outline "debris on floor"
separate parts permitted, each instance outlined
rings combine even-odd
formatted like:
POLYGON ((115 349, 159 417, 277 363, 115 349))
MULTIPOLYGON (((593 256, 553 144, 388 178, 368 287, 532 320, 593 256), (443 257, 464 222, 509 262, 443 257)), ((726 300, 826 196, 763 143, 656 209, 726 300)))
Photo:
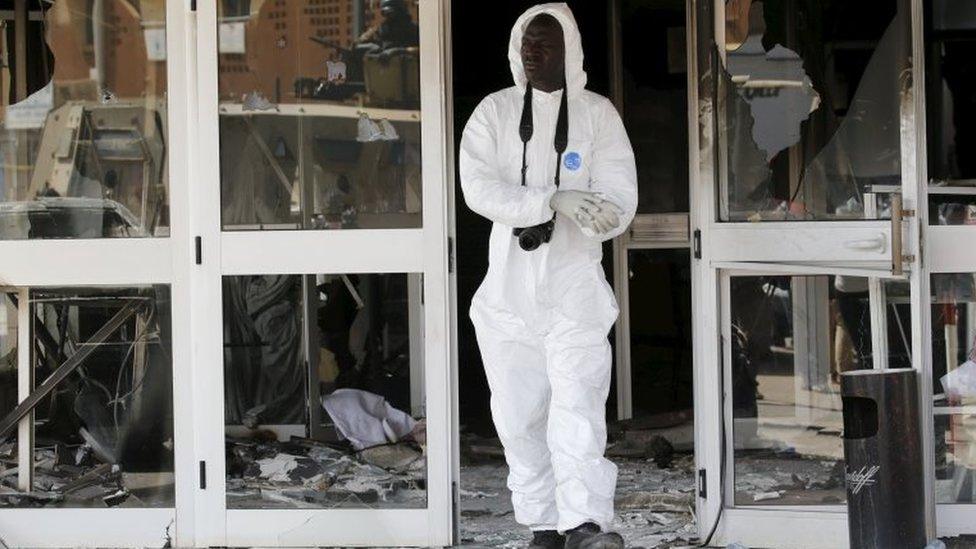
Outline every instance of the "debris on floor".
POLYGON ((314 508, 331 507, 354 508, 421 508, 426 506, 426 462, 424 453, 408 442, 370 447, 357 452, 345 444, 331 444, 293 436, 289 441, 278 441, 271 436, 261 436, 259 431, 254 438, 226 438, 227 465, 227 500, 229 508, 314 508))
POLYGON ((734 482, 736 492, 735 501, 740 505, 788 504, 793 505, 822 505, 843 504, 846 500, 843 460, 825 459, 814 456, 802 456, 789 449, 766 451, 737 451, 734 482))
POLYGON ((950 538, 941 538, 942 541, 947 549, 971 549, 976 548, 976 535, 962 535, 962 536, 950 538))
MULTIPOLYGON (((676 452, 666 437, 646 436, 637 431, 627 433, 617 430, 613 446, 621 453, 630 453, 628 457, 611 457, 618 467, 615 529, 623 535, 629 547, 649 549, 688 545, 697 535, 693 512, 695 483, 693 455, 686 452, 676 452)), ((508 471, 499 441, 466 434, 462 437, 461 504, 461 545, 476 547, 524 547, 530 539, 530 533, 515 522, 506 482, 508 471)))
POLYGON ((25 492, 18 488, 18 464, 16 443, 6 442, 0 445, 0 507, 74 507, 79 508, 134 507, 156 507, 173 506, 173 473, 133 473, 123 472, 118 465, 100 462, 92 448, 87 444, 70 447, 64 444, 38 445, 34 453, 34 475, 33 490, 25 492))

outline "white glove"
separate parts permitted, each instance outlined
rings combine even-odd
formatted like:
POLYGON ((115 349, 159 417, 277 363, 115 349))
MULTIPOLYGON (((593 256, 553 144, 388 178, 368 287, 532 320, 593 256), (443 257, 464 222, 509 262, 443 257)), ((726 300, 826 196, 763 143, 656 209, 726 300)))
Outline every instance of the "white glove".
POLYGON ((606 233, 619 226, 619 218, 620 208, 611 202, 606 200, 599 194, 584 191, 567 190, 556 192, 550 200, 550 207, 557 212, 575 221, 587 236, 606 233))

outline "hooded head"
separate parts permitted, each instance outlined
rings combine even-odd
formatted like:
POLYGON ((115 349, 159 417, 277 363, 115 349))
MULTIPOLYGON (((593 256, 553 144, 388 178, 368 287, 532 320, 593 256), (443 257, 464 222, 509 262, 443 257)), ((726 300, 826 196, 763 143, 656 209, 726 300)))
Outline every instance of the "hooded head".
POLYGON ((524 90, 527 80, 521 56, 523 37, 527 28, 534 18, 542 14, 547 14, 556 20, 561 27, 564 42, 565 60, 564 64, 566 83, 570 94, 575 96, 585 88, 586 80, 586 75, 583 69, 583 55, 580 34, 574 16, 566 3, 549 3, 534 6, 525 11, 517 20, 512 30, 509 46, 509 60, 514 81, 519 90, 524 90))

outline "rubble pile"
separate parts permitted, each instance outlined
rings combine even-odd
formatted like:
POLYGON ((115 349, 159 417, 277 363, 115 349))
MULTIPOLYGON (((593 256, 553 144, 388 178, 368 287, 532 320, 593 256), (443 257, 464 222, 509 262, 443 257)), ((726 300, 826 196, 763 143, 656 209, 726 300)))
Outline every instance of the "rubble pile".
POLYGON ((15 442, 6 442, 0 446, 0 507, 71 507, 80 508, 129 507, 164 507, 173 505, 173 473, 133 473, 123 472, 118 465, 100 462, 89 445, 70 446, 61 444, 35 448, 33 491, 23 492, 18 487, 18 466, 15 442))
POLYGON ((332 507, 355 508, 421 508, 426 506, 426 461, 422 451, 405 442, 371 447, 357 452, 343 444, 331 444, 293 436, 289 441, 278 441, 270 437, 262 439, 228 437, 226 441, 227 463, 227 503, 230 508, 312 508, 332 507))

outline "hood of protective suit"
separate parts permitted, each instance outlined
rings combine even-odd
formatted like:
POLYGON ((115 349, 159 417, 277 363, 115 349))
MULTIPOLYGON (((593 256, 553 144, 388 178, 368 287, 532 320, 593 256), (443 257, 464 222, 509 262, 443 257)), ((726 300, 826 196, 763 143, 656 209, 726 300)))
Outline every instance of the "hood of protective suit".
POLYGON ((522 39, 525 29, 534 17, 544 13, 553 16, 562 26, 565 45, 565 68, 567 88, 571 96, 577 96, 586 86, 586 74, 583 68, 583 53, 580 33, 572 11, 566 3, 547 3, 534 6, 525 11, 517 20, 512 29, 509 47, 509 58, 511 70, 515 84, 520 90, 524 90, 527 82, 520 54, 522 39))

